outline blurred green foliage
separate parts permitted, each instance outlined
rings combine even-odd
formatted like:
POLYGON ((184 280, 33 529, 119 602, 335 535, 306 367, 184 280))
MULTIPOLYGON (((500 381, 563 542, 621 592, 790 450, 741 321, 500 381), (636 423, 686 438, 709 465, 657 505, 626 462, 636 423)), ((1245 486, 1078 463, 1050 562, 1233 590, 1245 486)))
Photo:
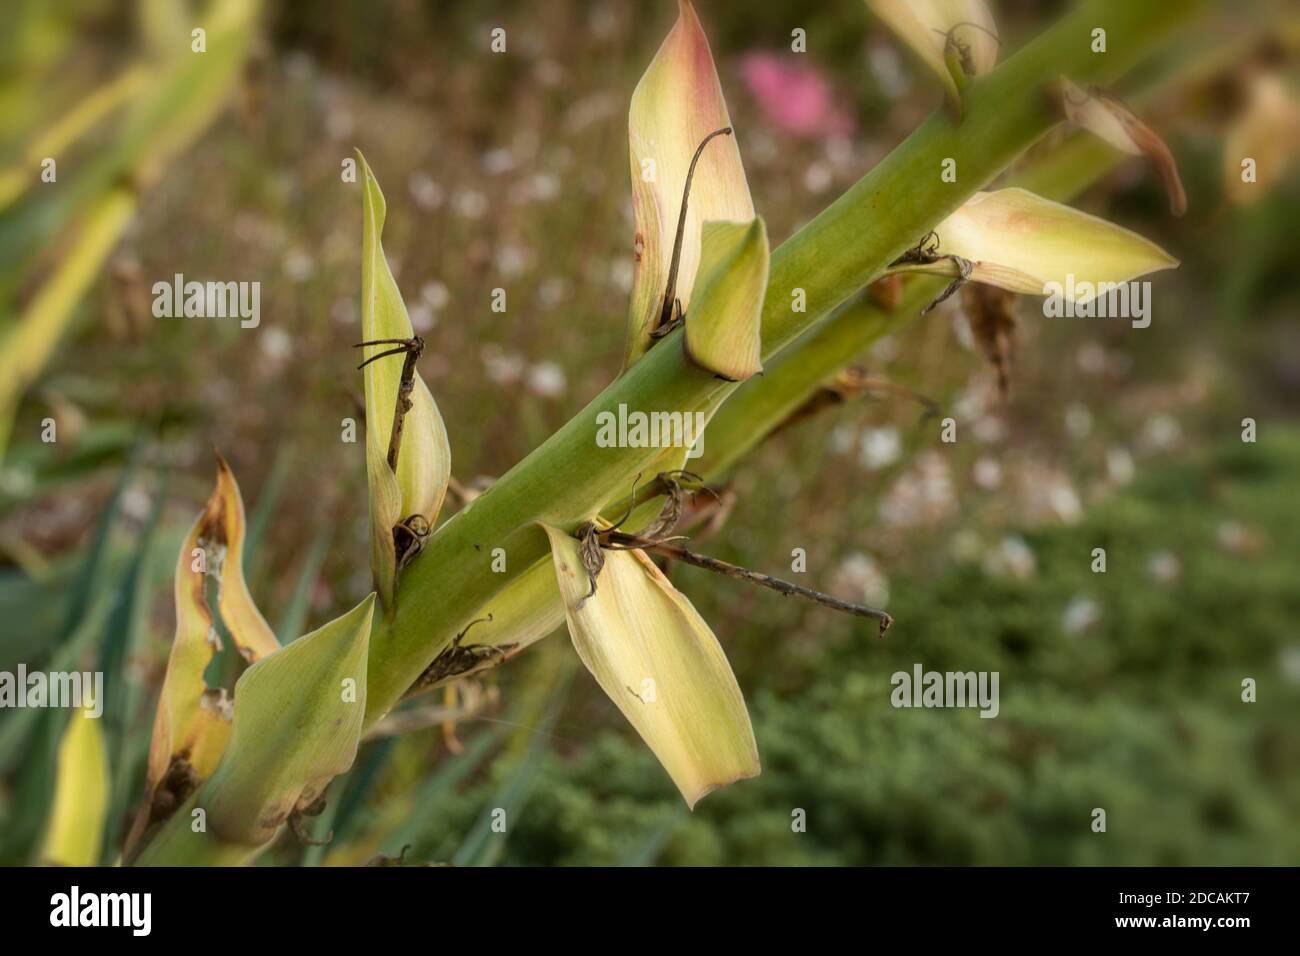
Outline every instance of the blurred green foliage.
MULTIPOLYGON (((890 608, 900 623, 881 644, 864 628, 828 644, 776 692, 767 687, 749 695, 765 771, 759 778, 713 793, 688 815, 649 752, 627 733, 608 731, 578 753, 547 755, 525 814, 512 821, 502 864, 842 865, 846 864, 1155 865, 1293 864, 1300 856, 1300 679, 1295 621, 1300 614, 1300 515, 1294 506, 1295 475, 1300 472, 1300 432, 1290 431, 1155 470, 1074 526, 1024 532, 1038 559, 1038 573, 1025 582, 992 579, 975 564, 955 565, 921 587, 903 586, 890 608), (896 710, 889 705, 889 674, 920 661, 930 670, 997 670, 1001 676, 1001 714, 984 720, 973 710, 896 710), (1101 609, 1095 628, 1074 635, 1063 629, 1064 609, 1078 595, 1089 595, 1101 609), (1171 585, 1152 581, 1145 564, 1155 541, 1182 557, 1182 573, 1171 585), (1225 519, 1261 530, 1257 550, 1233 557, 1219 540, 1225 519), (1092 547, 1108 551, 1107 573, 1090 571, 1092 547), (1258 703, 1241 702, 1243 677, 1258 681, 1258 703), (1107 810, 1107 833, 1090 830, 1094 807, 1107 810), (792 810, 806 810, 807 832, 792 833, 792 810)), ((484 810, 509 767, 503 767, 430 812, 437 822, 410 850, 411 859, 443 859, 484 810)), ((728 646, 732 656, 763 652, 728 646)))

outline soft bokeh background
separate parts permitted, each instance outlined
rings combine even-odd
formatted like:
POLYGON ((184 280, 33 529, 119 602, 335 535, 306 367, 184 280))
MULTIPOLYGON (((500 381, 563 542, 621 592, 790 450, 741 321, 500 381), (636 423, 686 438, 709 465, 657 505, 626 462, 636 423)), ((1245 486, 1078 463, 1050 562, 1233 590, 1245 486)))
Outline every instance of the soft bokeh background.
MULTIPOLYGON (((1156 176, 1134 159, 1076 203, 1154 238, 1184 263, 1156 277, 1152 327, 1098 319, 1046 319, 1026 301, 1011 397, 1003 402, 955 300, 880 342, 859 361, 873 373, 934 398, 959 422, 960 441, 946 446, 915 403, 889 396, 848 403, 773 436, 733 474, 731 514, 701 549, 756 569, 786 574, 792 548, 807 549, 809 584, 888 608, 899 623, 883 643, 857 622, 686 568, 675 579, 717 630, 749 702, 765 771, 686 810, 665 774, 579 665, 562 631, 502 669, 419 704, 422 729, 369 742, 314 829, 336 833, 327 849, 281 839, 264 863, 356 863, 409 846, 405 862, 532 864, 1156 864, 1300 862, 1300 475, 1297 166, 1240 203, 1227 194, 1224 150, 1257 73, 1295 78, 1295 27, 1267 2, 1207 13, 1179 83, 1144 112, 1177 154, 1192 205, 1185 220, 1170 218, 1156 176), (889 674, 917 662, 929 669, 1000 671, 1001 715, 891 708, 889 674), (508 810, 507 835, 487 829, 495 807, 508 810), (1090 572, 1094 547, 1108 549, 1108 573, 1090 572), (1107 809, 1108 833, 1090 831, 1092 808, 1107 809), (1240 701, 1244 677, 1258 681, 1258 703, 1240 701), (1241 442, 1244 417, 1258 422, 1258 442, 1241 442), (791 832, 793 810, 807 811, 807 833, 791 832)), ((363 446, 340 443, 340 419, 356 414, 360 195, 339 177, 341 159, 361 147, 389 197, 385 245, 426 351, 420 367, 448 422, 456 478, 479 486, 504 472, 599 391, 618 370, 633 265, 625 117, 631 89, 674 19, 673 3, 543 0, 526 4, 342 1, 268 4, 226 110, 144 187, 137 216, 94 277, 50 360, 20 405, 0 475, 0 669, 78 666, 109 672, 112 803, 101 859, 111 863, 140 790, 152 713, 174 621, 169 576, 182 535, 211 488, 214 447, 231 461, 250 511, 249 571, 256 601, 285 641, 349 608, 369 591, 363 446), (260 280, 262 324, 151 317, 149 286, 178 272, 191 279, 260 280), (489 53, 489 30, 507 28, 508 54, 489 53), (489 310, 496 286, 508 289, 508 312, 489 310), (58 443, 40 442, 44 418, 57 421, 58 443)), ((700 2, 758 207, 776 244, 856 180, 938 104, 941 95, 857 1, 700 2), (807 30, 808 53, 788 53, 793 28, 807 30)), ((7 169, 47 127, 144 55, 149 23, 167 3, 18 2, 6 13, 0 158, 7 169)), ((66 712, 0 714, 0 861, 38 860, 66 712)), ((3 328, 9 329, 77 236, 40 225, 59 186, 39 184, 0 216, 3 328)), ((1020 0, 995 4, 1008 52, 1052 21, 1063 4, 1020 0)), ((59 155, 61 185, 111 151, 118 127, 110 120, 59 155)), ((1287 164, 1287 128, 1280 120, 1274 146, 1287 164)), ((231 682, 236 662, 221 658, 212 674, 231 682)))

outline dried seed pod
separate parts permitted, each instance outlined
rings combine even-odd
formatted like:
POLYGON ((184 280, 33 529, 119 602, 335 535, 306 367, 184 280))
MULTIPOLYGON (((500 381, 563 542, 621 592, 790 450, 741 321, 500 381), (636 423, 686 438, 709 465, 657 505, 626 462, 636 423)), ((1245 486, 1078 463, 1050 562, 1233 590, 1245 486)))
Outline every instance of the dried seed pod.
POLYGON ((1000 394, 1005 401, 1010 392, 1011 372, 1016 345, 1017 322, 1015 315, 1016 294, 993 286, 973 283, 964 289, 962 302, 973 336, 987 359, 996 370, 1000 394))

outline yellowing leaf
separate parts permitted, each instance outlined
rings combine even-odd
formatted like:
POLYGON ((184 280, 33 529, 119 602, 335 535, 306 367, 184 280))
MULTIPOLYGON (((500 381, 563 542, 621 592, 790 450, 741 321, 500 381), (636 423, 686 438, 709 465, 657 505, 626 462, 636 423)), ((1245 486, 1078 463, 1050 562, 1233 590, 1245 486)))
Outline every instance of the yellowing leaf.
POLYGON ((348 769, 354 761, 365 711, 367 659, 375 596, 371 594, 353 610, 259 661, 242 675, 235 687, 233 734, 217 768, 199 793, 195 805, 206 811, 208 829, 217 839, 234 845, 257 846, 269 840, 292 811, 311 805, 334 777, 348 769))
POLYGON ((1173 155, 1163 140, 1119 101, 1097 90, 1085 90, 1063 77, 1061 86, 1064 109, 1069 121, 1089 131, 1117 149, 1130 155, 1146 157, 1157 170, 1168 193, 1172 212, 1179 217, 1186 212, 1187 198, 1173 155))
MULTIPOLYGON (((678 19, 635 89, 629 111, 629 141, 637 260, 629 316, 629 329, 624 366, 631 366, 653 343, 651 333, 658 324, 662 312, 687 176, 697 150, 708 135, 731 124, 708 43, 691 3, 681 0, 678 19)), ((674 292, 687 313, 700 261, 702 224, 707 220, 751 221, 754 217, 753 205, 734 135, 719 135, 700 151, 691 186, 674 292)))
POLYGON ((246 530, 245 512, 241 494, 228 464, 218 455, 217 488, 205 511, 201 542, 208 551, 209 570, 214 570, 218 577, 218 607, 222 620, 241 654, 247 661, 252 662, 280 648, 271 628, 254 604, 244 576, 243 565, 243 547, 246 530))
POLYGON ((997 27, 984 0, 866 0, 868 6, 940 80, 953 107, 960 110, 960 92, 968 76, 979 76, 992 70, 998 59, 997 27))
POLYGON ((116 111, 121 105, 139 92, 149 81, 158 82, 151 71, 138 64, 127 68, 118 76, 87 95, 36 137, 22 152, 22 159, 13 166, 0 171, 0 212, 4 210, 39 180, 32 172, 39 169, 44 158, 62 155, 82 136, 116 111))
MULTIPOLYGON (((391 607, 398 558, 392 541, 393 525, 418 515, 432 528, 442 506, 450 476, 450 449, 445 425, 431 393, 416 372, 410 407, 404 418, 396 471, 396 496, 389 480, 392 473, 387 460, 404 360, 401 354, 380 358, 363 369, 367 415, 366 442, 372 528, 372 572, 384 606, 391 607)), ((384 196, 363 156, 358 151, 363 187, 362 329, 365 342, 381 339, 412 339, 414 332, 404 303, 383 251, 381 239, 387 209, 384 196)), ((363 350, 366 360, 391 349, 392 345, 376 345, 363 350)))
POLYGON ((769 247, 763 219, 756 218, 749 222, 707 222, 703 224, 701 260, 692 295, 693 303, 686 326, 685 347, 689 356, 699 365, 730 381, 742 381, 761 370, 761 313, 768 277, 769 247))
POLYGON ((53 354, 73 317, 76 305, 84 295, 134 216, 137 206, 136 193, 127 187, 118 187, 107 191, 88 208, 78 224, 74 237, 51 274, 37 291, 19 320, 0 332, 0 461, 4 457, 15 411, 22 394, 36 379, 53 354))
POLYGON ((659 759, 690 807, 715 788, 760 773, 756 743, 743 697, 716 637, 690 603, 640 551, 608 551, 593 596, 576 540, 562 531, 547 527, 558 582, 574 647, 589 671, 659 759))
MULTIPOLYGON (((1012 188, 978 193, 935 229, 938 256, 953 255, 972 262, 971 279, 1021 294, 1046 295, 1049 282, 1068 290, 1073 289, 1076 302, 1093 297, 1097 283, 1123 283, 1148 273, 1176 267, 1179 262, 1150 241, 1125 228, 1018 188, 1012 188)), ((942 260, 902 270, 954 274, 953 263, 942 260)))
POLYGON ((225 625, 242 657, 251 663, 277 650, 279 646, 268 624, 254 605, 243 576, 242 555, 246 516, 237 484, 226 462, 218 456, 217 484, 212 495, 181 546, 174 577, 177 625, 156 714, 147 765, 145 798, 127 841, 127 856, 148 827, 169 815, 197 784, 214 772, 230 734, 231 705, 224 689, 207 687, 203 674, 220 646, 206 591, 209 574, 218 580, 218 605, 225 625))
POLYGON ((98 863, 105 820, 108 812, 111 788, 107 754, 100 720, 79 712, 72 715, 58 748, 55 792, 40 862, 63 866, 93 866, 98 863))

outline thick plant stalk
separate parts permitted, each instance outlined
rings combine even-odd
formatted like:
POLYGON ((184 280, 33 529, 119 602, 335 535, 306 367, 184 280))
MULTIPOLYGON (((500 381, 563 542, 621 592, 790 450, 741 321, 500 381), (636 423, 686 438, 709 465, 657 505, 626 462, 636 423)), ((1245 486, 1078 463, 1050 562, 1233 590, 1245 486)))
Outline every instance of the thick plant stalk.
MULTIPOLYGON (((1057 123, 1043 91, 1061 72, 1087 83, 1108 84, 1189 17, 1200 4, 1194 0, 1134 4, 1120 0, 1094 0, 1083 5, 991 73, 972 82, 965 93, 964 118, 958 127, 946 111, 937 111, 896 150, 808 225, 773 252, 762 324, 762 359, 773 357, 878 274, 928 230, 981 189, 1057 123), (1093 54, 1087 41, 1096 25, 1107 29, 1108 53, 1093 54), (944 159, 957 160, 957 183, 939 180, 944 159), (796 312, 790 308, 794 289, 804 289, 808 311, 796 312)), ((712 410, 736 387, 695 369, 683 358, 680 330, 661 341, 562 428, 467 508, 441 527, 400 581, 396 613, 377 625, 372 645, 367 722, 372 724, 395 703, 437 653, 515 576, 546 554, 546 541, 533 526, 537 521, 570 529, 627 491, 628 478, 651 465, 661 449, 595 447, 598 412, 627 408, 690 412, 712 410), (491 573, 490 553, 496 546, 507 550, 507 573, 491 573)))
MULTIPOLYGON (((889 312, 864 297, 856 298, 789 347, 767 366, 763 375, 746 382, 731 395, 709 424, 706 453, 690 467, 708 483, 723 479, 736 463, 761 444, 840 369, 876 341, 910 321, 943 290, 947 280, 921 275, 907 277, 899 304, 889 312)), ((563 608, 548 557, 517 576, 482 609, 480 616, 491 614, 493 619, 480 624, 476 637, 484 646, 503 646, 503 653, 483 655, 481 668, 496 667, 563 625, 563 608)), ((1078 134, 1017 172, 1012 183, 1059 202, 1069 201, 1116 166, 1124 157, 1091 135, 1078 134)), ((655 495, 637 493, 636 509, 626 523, 634 528, 651 519, 660 506, 655 495)), ((627 509, 621 502, 605 512, 608 518, 627 509)))

